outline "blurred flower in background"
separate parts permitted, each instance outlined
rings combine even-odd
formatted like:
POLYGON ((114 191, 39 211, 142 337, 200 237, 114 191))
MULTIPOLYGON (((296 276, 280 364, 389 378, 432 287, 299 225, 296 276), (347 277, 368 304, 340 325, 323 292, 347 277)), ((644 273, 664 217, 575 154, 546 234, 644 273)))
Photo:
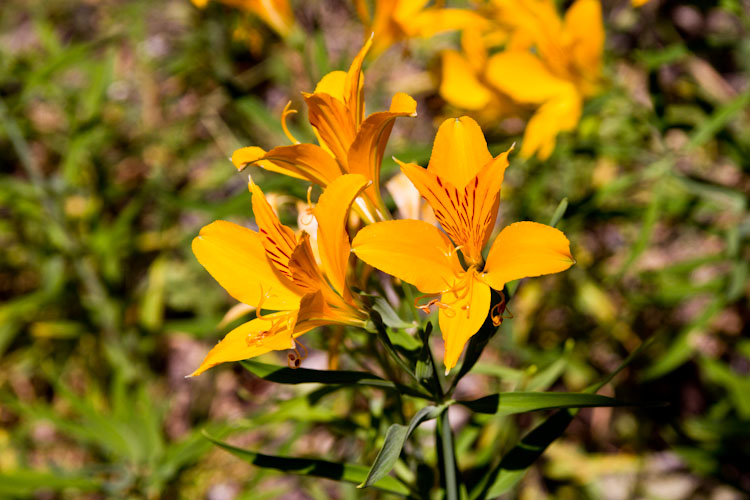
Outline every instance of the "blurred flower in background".
POLYGON ((369 6, 367 0, 355 0, 357 13, 365 26, 366 34, 374 33, 374 41, 370 57, 376 58, 394 44, 412 38, 427 38, 446 31, 484 29, 488 22, 478 13, 470 9, 454 8, 446 8, 443 0, 431 5, 429 0, 377 0, 373 2, 373 12, 369 6))
MULTIPOLYGON (((291 33, 295 23, 295 19, 290 5, 288 0, 212 0, 255 15, 282 37, 286 37, 291 33)), ((211 0, 190 0, 197 8, 205 8, 211 0)))
POLYGON ((547 158, 554 149, 556 136, 561 132, 574 130, 580 118, 584 99, 598 92, 604 39, 600 0, 576 0, 561 17, 553 0, 494 0, 486 6, 488 18, 493 22, 487 32, 463 31, 462 51, 445 51, 442 56, 442 80, 440 92, 447 102, 459 108, 476 111, 488 123, 527 109, 533 113, 528 122, 520 154, 528 157, 536 154, 541 160, 547 158))

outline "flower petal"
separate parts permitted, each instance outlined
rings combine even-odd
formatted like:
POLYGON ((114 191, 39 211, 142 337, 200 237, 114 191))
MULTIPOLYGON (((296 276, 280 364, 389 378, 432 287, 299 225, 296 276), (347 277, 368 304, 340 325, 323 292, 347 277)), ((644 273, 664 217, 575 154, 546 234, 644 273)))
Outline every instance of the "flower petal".
POLYGON ((472 272, 463 278, 461 287, 442 294, 441 301, 444 305, 439 308, 439 323, 445 345, 444 363, 446 367, 446 373, 455 366, 469 338, 477 332, 484 322, 489 312, 491 297, 490 288, 476 277, 476 274, 472 272))
POLYGON ((352 242, 352 250, 361 260, 378 269, 414 285, 423 293, 439 293, 449 289, 462 269, 453 245, 446 235, 435 227, 423 221, 411 220, 396 220, 376 223, 361 229, 352 242))
POLYGON ((258 356, 274 350, 283 350, 293 348, 294 344, 293 336, 297 312, 297 310, 281 312, 267 315, 262 318, 257 318, 241 325, 228 333, 206 356, 200 365, 190 376, 197 376, 214 366, 225 362, 242 360, 258 356))
POLYGON ((282 37, 289 36, 294 24, 294 16, 288 0, 266 0, 264 1, 249 1, 239 2, 238 5, 245 10, 254 12, 282 37))
POLYGON ((276 269, 290 280, 294 280, 289 266, 289 262, 297 244, 294 232, 289 228, 283 225, 258 186, 250 178, 249 187, 252 194, 252 205, 256 223, 258 226, 267 258, 276 269))
POLYGON ((450 182, 458 189, 462 189, 470 180, 474 178, 481 168, 493 158, 490 154, 482 131, 476 121, 469 117, 465 116, 460 118, 445 120, 438 129, 427 170, 450 182))
POLYGON ((482 250, 488 239, 496 219, 499 200, 499 194, 508 162, 507 157, 510 150, 485 164, 477 175, 461 189, 456 188, 452 183, 414 164, 402 164, 402 172, 407 175, 433 209, 436 218, 455 244, 460 246, 468 264, 480 264, 482 260, 482 250))
POLYGON ((291 272, 293 283, 306 293, 315 292, 323 288, 327 288, 325 278, 323 277, 316 261, 310 241, 310 235, 306 233, 302 233, 299 243, 293 251, 289 263, 289 271, 291 272))
POLYGON ((488 62, 487 71, 487 79, 490 84, 519 103, 530 104, 539 104, 547 101, 566 91, 571 86, 570 82, 559 78, 549 71, 542 61, 536 56, 527 51, 509 50, 493 55, 488 62))
POLYGON ((398 210, 399 219, 414 219, 421 220, 436 225, 437 223, 433 210, 428 203, 425 203, 420 193, 411 181, 403 172, 399 172, 386 182, 386 186, 398 210))
POLYGON ((314 90, 313 94, 324 93, 329 95, 344 103, 344 91, 347 73, 343 71, 337 70, 327 74, 319 81, 314 90))
POLYGON ((455 8, 445 8, 431 7, 408 17, 402 16, 399 20, 401 25, 407 32, 411 36, 417 36, 428 38, 442 32, 460 30, 473 30, 480 31, 487 27, 488 23, 487 19, 472 10, 455 8))
POLYGON ((346 229, 346 225, 350 208, 356 197, 363 191, 370 181, 362 175, 354 174, 350 174, 339 177, 328 186, 320 197, 314 209, 315 216, 318 222, 318 239, 319 251, 325 274, 335 290, 343 297, 347 297, 346 274, 350 252, 349 238, 346 229))
POLYGON ((357 126, 350 113, 347 105, 340 100, 325 93, 316 93, 312 94, 303 94, 308 108, 308 115, 310 123, 314 128, 322 146, 330 151, 342 167, 346 170, 347 160, 347 153, 356 136, 357 126))
POLYGON ((570 251, 570 245, 568 240, 562 232, 550 226, 533 222, 517 222, 503 229, 495 240, 491 248, 484 268, 483 279, 488 285, 497 290, 502 290, 506 283, 526 277, 538 276, 560 272, 565 270, 575 263, 570 251))
POLYGON ((339 166, 329 153, 320 147, 313 144, 296 144, 294 145, 277 147, 267 152, 258 147, 249 147, 240 149, 234 152, 232 160, 236 167, 240 170, 250 164, 256 164, 264 169, 296 178, 303 179, 322 186, 326 185, 341 174, 341 170, 339 166))
POLYGON ((574 130, 580 118, 582 110, 581 96, 571 84, 567 90, 540 106, 528 122, 524 137, 520 154, 524 157, 530 157, 535 154, 541 160, 547 159, 554 149, 556 137, 561 132, 574 130))
POLYGON ((232 297, 246 304, 274 310, 296 308, 299 303, 301 294, 271 266, 268 260, 259 234, 251 230, 229 222, 218 220, 201 229, 200 235, 193 240, 192 249, 199 262, 232 297))
POLYGON ((373 113, 364 120, 348 152, 348 168, 350 173, 363 175, 373 183, 366 191, 368 197, 377 208, 382 206, 379 183, 382 160, 386 146, 396 118, 408 116, 416 116, 416 100, 405 94, 399 93, 393 96, 390 111, 373 113))
POLYGON ((352 123, 357 127, 362 123, 364 116, 364 104, 363 93, 364 79, 362 70, 362 66, 365 58, 373 43, 373 37, 370 36, 353 60, 346 76, 344 90, 344 102, 349 113, 352 123))
POLYGON ((489 104, 492 98, 491 91, 483 84, 479 80, 471 63, 455 50, 446 50, 441 53, 442 69, 442 77, 439 91, 441 96, 449 103, 459 108, 474 111, 481 110, 489 104))
POLYGON ((602 62, 602 58, 605 36, 602 20, 602 13, 600 0, 578 0, 565 12, 564 23, 564 30, 565 42, 570 52, 569 56, 578 70, 582 73, 588 84, 595 84, 594 80, 598 77, 602 62))

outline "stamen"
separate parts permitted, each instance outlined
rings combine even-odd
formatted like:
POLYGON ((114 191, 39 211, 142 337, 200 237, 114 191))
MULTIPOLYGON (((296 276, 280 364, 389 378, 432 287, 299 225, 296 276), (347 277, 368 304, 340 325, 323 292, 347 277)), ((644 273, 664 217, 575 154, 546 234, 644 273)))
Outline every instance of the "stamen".
POLYGON ((261 292, 259 301, 256 308, 256 318, 261 319, 268 319, 262 315, 262 306, 267 298, 268 298, 268 295, 264 293, 262 284, 260 284, 260 288, 261 292))
POLYGON ((278 324, 274 324, 276 325, 272 325, 270 329, 254 334, 248 334, 245 340, 248 347, 262 347, 264 339, 273 335, 278 331, 278 324))
POLYGON ((501 301, 491 308, 490 315, 493 325, 494 326, 500 326, 504 319, 508 319, 512 318, 512 314, 509 318, 505 318, 504 314, 506 309, 506 302, 505 295, 500 291, 501 297, 501 301))
POLYGON ((308 351, 306 347, 301 342, 293 340, 293 351, 287 354, 288 364, 289 368, 295 369, 300 367, 301 363, 308 355, 308 351), (303 352, 302 355, 297 347, 297 345, 302 348, 303 352))
POLYGON ((305 208, 304 214, 300 219, 301 223, 306 226, 311 224, 314 219, 313 204, 311 200, 312 186, 309 186, 307 190, 307 201, 308 207, 305 208))
POLYGON ((463 248, 464 245, 459 245, 449 250, 447 257, 451 257, 456 253, 463 248))
POLYGON ((444 313, 447 318, 453 318, 457 315, 455 309, 450 306, 449 305, 440 303, 438 306, 443 309, 444 309, 444 313))
POLYGON ((298 110, 290 109, 291 103, 291 99, 285 106, 281 116, 281 123, 283 131, 292 144, 300 144, 300 142, 292 135, 287 126, 286 121, 287 116, 292 114, 296 114, 298 110))
POLYGON ((431 296, 428 294, 424 294, 426 295, 421 295, 415 298, 413 302, 413 306, 426 314, 430 314, 430 307, 438 302, 437 298, 432 299, 426 304, 419 304, 419 301, 425 298, 431 296))

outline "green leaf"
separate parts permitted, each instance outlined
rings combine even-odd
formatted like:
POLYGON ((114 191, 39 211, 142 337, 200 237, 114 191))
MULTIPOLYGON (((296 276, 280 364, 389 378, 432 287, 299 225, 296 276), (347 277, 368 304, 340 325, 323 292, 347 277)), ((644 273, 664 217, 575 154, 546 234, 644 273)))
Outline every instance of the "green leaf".
POLYGON ((550 221, 549 226, 556 227, 559 222, 562 218, 566 211, 568 206, 568 198, 566 197, 561 200, 554 213, 550 221))
POLYGON ((372 308, 379 313, 384 324, 389 327, 397 329, 410 328, 417 326, 416 322, 407 322, 400 318, 400 317, 387 300, 381 297, 376 297, 372 308))
POLYGON ((540 410, 566 408, 598 407, 602 406, 606 407, 623 406, 630 404, 609 397, 592 394, 578 393, 548 392, 507 392, 487 396, 471 401, 457 401, 457 403, 479 413, 506 415, 540 410))
POLYGON ((408 427, 400 424, 394 424, 390 426, 386 434, 384 443, 368 473, 366 480, 357 487, 359 488, 368 487, 378 482, 388 474, 396 462, 401 452, 406 441, 411 434, 422 422, 433 419, 442 413, 447 407, 445 404, 440 406, 428 406, 418 411, 411 420, 408 427))
MULTIPOLYGON (((214 438, 208 434, 204 433, 207 438, 219 447, 248 462, 259 467, 274 469, 294 474, 319 477, 340 481, 359 484, 366 479, 368 472, 367 467, 352 464, 333 462, 317 459, 277 456, 263 454, 238 448, 214 438)), ((409 498, 409 489, 395 478, 386 477, 372 485, 375 489, 409 498)))
POLYGON ((500 463, 477 487, 469 497, 473 500, 484 498, 495 498, 510 490, 523 476, 527 468, 531 466, 541 455, 551 443, 563 433, 573 419, 575 414, 569 410, 560 410, 552 415, 528 434, 513 448, 504 456, 500 463))
POLYGON ((395 390, 407 394, 423 397, 423 395, 407 387, 383 379, 372 373, 356 371, 320 370, 301 368, 294 369, 277 365, 268 364, 252 360, 245 360, 240 362, 243 367, 255 375, 267 381, 293 385, 307 383, 319 383, 324 384, 368 386, 383 389, 395 390))
MULTIPOLYGON (((470 499, 475 500, 487 498, 494 498, 510 490, 523 476, 527 468, 532 465, 553 441, 560 437, 578 412, 566 409, 557 411, 532 430, 515 446, 505 455, 498 465, 489 472, 477 485, 471 492, 470 499)), ((598 382, 584 389, 584 393, 593 394, 607 384, 642 352, 653 343, 653 339, 648 339, 627 356, 617 369, 605 376, 598 382)))
POLYGON ((686 149, 689 151, 704 144, 717 135, 736 114, 746 110, 750 104, 750 92, 744 92, 722 106, 707 120, 703 121, 701 125, 692 133, 686 149))

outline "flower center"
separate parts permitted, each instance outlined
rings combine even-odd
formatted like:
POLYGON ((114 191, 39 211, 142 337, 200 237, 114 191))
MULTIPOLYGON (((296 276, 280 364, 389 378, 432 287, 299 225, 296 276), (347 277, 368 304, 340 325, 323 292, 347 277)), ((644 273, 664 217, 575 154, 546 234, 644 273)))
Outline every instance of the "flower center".
POLYGON ((465 312, 467 319, 470 313, 470 308, 473 298, 476 269, 475 265, 470 267, 468 270, 460 275, 452 284, 446 282, 447 290, 443 292, 440 298, 433 298, 425 304, 420 304, 417 302, 430 295, 423 295, 416 298, 413 305, 424 312, 429 314, 431 306, 436 306, 440 309, 443 309, 446 316, 451 318, 455 317, 458 312, 465 312), (447 293, 453 296, 449 300, 445 300, 447 293))

